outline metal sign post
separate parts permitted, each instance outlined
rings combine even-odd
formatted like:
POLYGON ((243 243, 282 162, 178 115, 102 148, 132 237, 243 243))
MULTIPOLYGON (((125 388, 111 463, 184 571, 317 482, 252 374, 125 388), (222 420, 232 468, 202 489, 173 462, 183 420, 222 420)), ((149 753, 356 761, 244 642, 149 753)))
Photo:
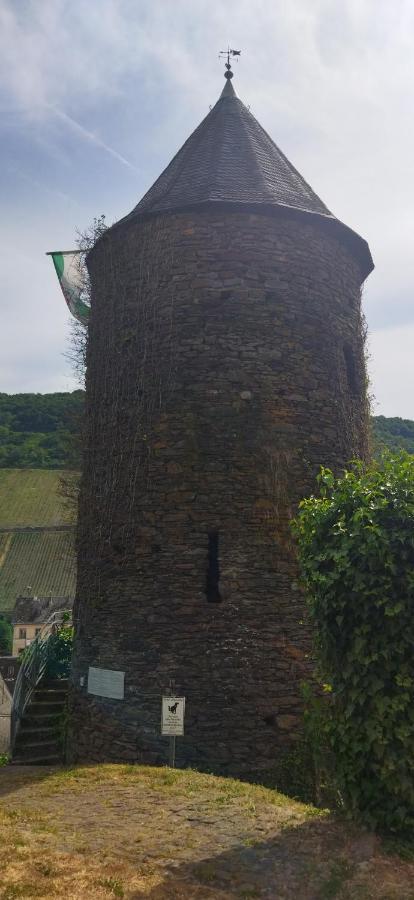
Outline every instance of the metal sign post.
MULTIPOLYGON (((174 768, 175 767, 176 735, 180 736, 184 735, 185 697, 178 697, 171 695, 162 697, 161 726, 161 735, 169 735, 169 765, 174 768)), ((174 682, 170 682, 170 690, 172 691, 174 686, 174 682)))
POLYGON ((176 739, 175 735, 171 735, 169 739, 169 766, 173 768, 175 768, 175 755, 176 743, 176 739))

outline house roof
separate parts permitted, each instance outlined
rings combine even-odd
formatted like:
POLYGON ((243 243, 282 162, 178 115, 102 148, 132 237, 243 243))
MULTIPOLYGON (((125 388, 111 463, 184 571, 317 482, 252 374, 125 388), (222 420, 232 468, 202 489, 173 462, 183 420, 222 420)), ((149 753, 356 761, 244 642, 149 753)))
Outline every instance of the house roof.
POLYGON ((363 278, 373 269, 371 254, 366 241, 334 217, 327 207, 290 162, 248 109, 237 96, 229 78, 215 106, 187 140, 167 167, 132 211, 122 222, 140 217, 222 204, 230 205, 234 208, 249 207, 262 212, 284 212, 313 218, 348 243, 361 262, 363 278))
POLYGON ((32 624, 34 625, 46 623, 53 614, 57 612, 61 612, 72 609, 73 605, 73 597, 18 597, 10 619, 13 625, 20 624, 32 624))

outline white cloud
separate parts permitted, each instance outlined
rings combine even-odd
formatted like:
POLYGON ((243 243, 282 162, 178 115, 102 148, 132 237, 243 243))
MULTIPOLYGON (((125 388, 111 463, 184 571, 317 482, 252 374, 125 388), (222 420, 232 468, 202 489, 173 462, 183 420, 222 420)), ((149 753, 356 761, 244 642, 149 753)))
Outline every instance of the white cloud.
MULTIPOLYGON (((389 411, 388 378, 395 382, 380 335, 395 334, 403 322, 407 331, 414 326, 412 299, 414 288, 414 120, 412 115, 414 16, 413 0, 311 0, 293 0, 279 5, 270 0, 173 0, 87 0, 0 0, 0 77, 2 106, 32 127, 33 140, 50 142, 50 154, 64 153, 65 134, 98 153, 95 170, 84 155, 79 162, 91 166, 89 184, 98 184, 97 175, 102 171, 100 191, 85 204, 81 186, 70 187, 79 209, 77 225, 103 210, 120 217, 137 203, 140 191, 152 182, 219 95, 222 67, 217 54, 229 42, 243 53, 236 70, 235 86, 244 101, 332 211, 369 240, 377 268, 366 287, 366 307, 373 336, 375 394, 389 411), (62 127, 59 146, 53 145, 53 128, 47 129, 47 116, 62 127), (119 186, 113 168, 113 159, 119 161, 119 186)), ((69 243, 74 218, 60 205, 53 225, 41 206, 34 214, 29 197, 23 219, 44 234, 46 246, 55 230, 66 234, 65 245, 69 243), (66 231, 58 217, 66 214, 66 231)), ((400 414, 414 414, 405 386, 397 397, 400 414)), ((23 173, 21 162, 13 162, 21 177, 45 184, 45 174, 23 173)), ((45 290, 45 276, 39 272, 39 283, 45 290)), ((21 289, 16 281, 9 289, 15 293, 21 289)))
POLYGON ((127 167, 133 170, 137 169, 123 156, 111 147, 101 140, 94 134, 79 123, 70 116, 56 107, 49 107, 57 117, 84 139, 100 148, 127 167))

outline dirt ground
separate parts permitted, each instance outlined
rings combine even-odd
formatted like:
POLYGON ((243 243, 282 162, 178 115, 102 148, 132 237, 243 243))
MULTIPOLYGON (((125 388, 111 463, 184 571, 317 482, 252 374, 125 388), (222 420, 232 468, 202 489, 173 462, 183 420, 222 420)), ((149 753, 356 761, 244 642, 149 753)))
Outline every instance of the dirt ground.
POLYGON ((11 766, 0 769, 0 898, 64 898, 70 900, 113 897, 188 900, 228 900, 232 898, 269 898, 279 900, 414 900, 414 864, 386 852, 379 839, 345 824, 329 813, 296 802, 275 791, 194 772, 136 766, 101 766, 73 769, 53 769, 11 766))

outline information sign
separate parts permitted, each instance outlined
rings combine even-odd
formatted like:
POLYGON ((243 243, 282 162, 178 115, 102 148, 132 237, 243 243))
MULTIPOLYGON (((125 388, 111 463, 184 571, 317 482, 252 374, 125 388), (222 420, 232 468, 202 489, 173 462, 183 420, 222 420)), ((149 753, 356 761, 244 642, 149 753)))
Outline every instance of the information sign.
POLYGON ((88 693, 103 697, 114 699, 124 699, 124 683, 125 673, 122 671, 111 670, 94 667, 89 667, 88 676, 88 693))
POLYGON ((161 731, 162 735, 179 736, 184 735, 184 724, 185 702, 185 697, 162 697, 161 731))

